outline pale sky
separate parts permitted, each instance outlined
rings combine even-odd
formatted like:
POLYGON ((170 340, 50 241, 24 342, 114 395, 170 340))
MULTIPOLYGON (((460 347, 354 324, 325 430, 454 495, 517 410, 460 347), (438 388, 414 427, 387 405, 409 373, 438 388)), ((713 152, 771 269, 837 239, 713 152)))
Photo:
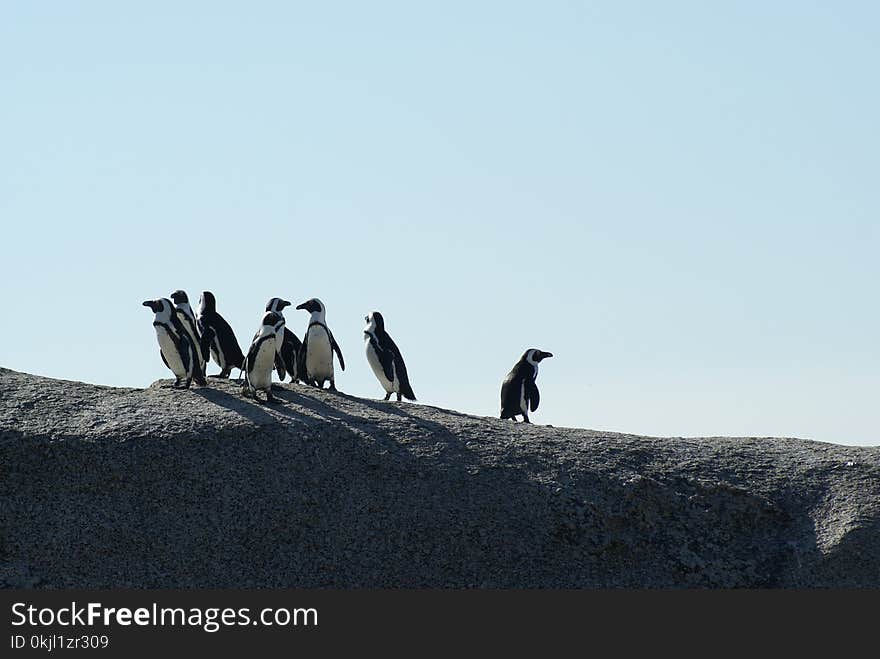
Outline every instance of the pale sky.
MULTIPOLYGON (((794 436, 848 444, 880 445, 880 314, 877 291, 880 272, 879 130, 880 4, 868 2, 654 2, 220 3, 10 2, 0 4, 0 213, 3 235, 0 365, 52 377, 140 387, 171 375, 161 362, 145 299, 211 289, 245 350, 269 297, 321 298, 348 367, 336 380, 345 393, 380 398, 383 394, 362 353, 363 316, 379 309, 406 360, 420 403, 497 416, 501 380, 527 347, 553 352, 538 378, 543 400, 533 422, 645 434, 794 436)), ((308 314, 289 309, 288 326, 302 336, 308 314)))

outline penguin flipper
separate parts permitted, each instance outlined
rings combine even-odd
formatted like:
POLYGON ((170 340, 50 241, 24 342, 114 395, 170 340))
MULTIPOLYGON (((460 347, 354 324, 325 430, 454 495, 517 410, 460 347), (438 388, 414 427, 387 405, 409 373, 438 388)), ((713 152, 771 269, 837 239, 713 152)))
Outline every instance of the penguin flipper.
POLYGON ((192 381, 201 386, 206 386, 207 382, 201 368, 200 359, 198 352, 198 347, 190 342, 192 349, 192 381))
POLYGON ((193 353, 190 349, 191 343, 184 330, 176 339, 175 343, 181 358, 182 363, 186 372, 191 374, 192 370, 191 357, 193 353))
POLYGON ((308 331, 306 334, 296 355, 297 365, 297 374, 300 380, 308 384, 310 383, 310 377, 308 373, 306 365, 307 361, 306 359, 308 346, 308 331))
POLYGON ((292 335, 293 339, 289 341, 290 336, 286 330, 284 339, 281 349, 281 360, 286 373, 289 373, 292 382, 296 380, 299 372, 298 359, 299 349, 301 344, 298 338, 292 335))
POLYGON ((331 346, 333 350, 336 354, 340 363, 340 366, 343 371, 345 370, 345 364, 343 356, 340 348, 336 342, 331 331, 327 327, 327 332, 330 340, 331 346))
POLYGON ((212 318, 212 324, 215 328, 218 340, 223 346, 223 351, 226 356, 227 363, 235 368, 242 369, 245 358, 234 332, 229 324, 220 314, 215 312, 212 318))
POLYGON ((285 367, 284 362, 280 355, 276 353, 275 358, 275 370, 277 371, 279 379, 283 381, 286 376, 287 372, 285 367))
MULTIPOLYGON (((390 349, 388 352, 392 354, 392 362, 395 367, 399 382, 399 393, 409 400, 414 401, 416 400, 408 378, 408 372, 405 363, 398 347, 389 336, 388 340, 390 344, 390 349)), ((393 383, 393 378, 390 379, 393 383)))
POLYGON ((191 356, 196 357, 195 351, 198 349, 190 340, 188 335, 177 313, 176 312, 170 316, 170 321, 173 331, 168 333, 171 338, 178 353, 185 371, 189 374, 192 374, 191 363, 191 356))
MULTIPOLYGON (((251 345, 247 355, 244 359, 241 369, 244 373, 249 373, 253 370, 257 355, 262 341, 256 339, 251 345)), ((277 360, 277 353, 276 358, 277 360)))
POLYGON ((285 326, 284 330, 283 345, 287 345, 291 346, 294 352, 298 352, 302 344, 302 343, 295 333, 285 326))
POLYGON ((170 367, 164 354, 160 348, 160 356, 162 360, 166 367, 170 369, 170 367))
POLYGON ((540 401, 540 395, 535 381, 531 379, 526 381, 526 394, 528 398, 531 411, 535 412, 538 408, 540 401))
POLYGON ((201 330, 200 339, 200 348, 203 359, 207 364, 211 360, 210 347, 215 335, 213 328, 209 327, 202 329, 202 324, 198 323, 201 330))
POLYGON ((198 328, 198 325, 194 317, 189 316, 182 311, 178 309, 177 312, 181 317, 181 322, 184 326, 191 341, 196 343, 193 347, 195 353, 196 361, 208 361, 208 358, 204 357, 208 354, 204 348, 204 342, 198 328))
POLYGON ((394 354, 389 350, 384 349, 376 338, 371 337, 370 341, 383 369, 383 372, 388 381, 393 383, 394 379, 394 354))

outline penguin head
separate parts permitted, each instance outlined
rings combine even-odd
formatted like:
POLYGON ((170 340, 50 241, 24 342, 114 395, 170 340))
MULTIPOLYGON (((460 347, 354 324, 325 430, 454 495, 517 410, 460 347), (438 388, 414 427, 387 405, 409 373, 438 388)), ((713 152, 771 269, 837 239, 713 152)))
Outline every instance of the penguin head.
POLYGON ((178 305, 181 304, 188 304, 188 297, 186 293, 182 290, 178 289, 171 294, 170 297, 173 302, 178 305))
POLYGON ((533 364, 540 363, 543 359, 553 357, 552 353, 542 351, 538 349, 530 349, 523 355, 523 359, 533 364))
POLYGON ((271 311, 264 314, 262 325, 274 327, 277 323, 284 323, 284 320, 282 316, 275 312, 271 311))
POLYGON ((367 328, 365 328, 365 332, 370 330, 384 332, 384 319, 381 313, 377 311, 372 311, 369 315, 365 317, 367 324, 367 328))
POLYGON ((322 313, 325 311, 324 306, 319 299, 313 298, 295 307, 298 310, 305 310, 311 313, 322 313))
POLYGON ((164 297, 159 299, 143 301, 142 305, 150 308, 155 313, 157 317, 170 315, 170 313, 172 306, 170 301, 164 297))
POLYGON ((214 295, 208 291, 203 291, 200 297, 199 308, 200 306, 200 316, 207 312, 216 312, 216 301, 214 295))
POLYGON ((272 297, 269 301, 266 306, 265 311, 270 312, 281 312, 285 307, 290 306, 291 302, 276 297, 272 297))
POLYGON ((262 325, 258 334, 264 336, 275 334, 276 339, 281 339, 280 333, 284 331, 285 325, 285 320, 281 314, 272 311, 265 313, 262 321, 262 325))

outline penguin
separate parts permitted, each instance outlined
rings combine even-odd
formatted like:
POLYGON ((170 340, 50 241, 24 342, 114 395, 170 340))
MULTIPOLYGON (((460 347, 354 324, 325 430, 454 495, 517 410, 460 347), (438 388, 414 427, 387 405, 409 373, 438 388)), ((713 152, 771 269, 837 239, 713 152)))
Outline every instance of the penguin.
POLYGON ((197 326, 202 335, 210 337, 209 347, 211 356, 221 369, 220 373, 212 377, 229 378, 232 368, 243 369, 244 356, 232 329, 225 319, 216 310, 216 301, 214 295, 208 291, 204 291, 201 295, 197 326))
MULTIPOLYGON (((275 369, 281 382, 289 373, 291 382, 295 382, 301 379, 299 373, 299 354, 302 344, 299 338, 284 323, 282 334, 283 338, 278 347, 275 364, 275 369)), ((282 310, 292 303, 280 298, 271 298, 266 306, 265 311, 277 313, 284 321, 282 310)))
POLYGON ((301 347, 299 377, 308 384, 323 388, 324 382, 329 380, 331 391, 336 391, 334 375, 333 358, 333 352, 335 351, 343 371, 346 369, 341 351, 325 321, 325 308, 322 302, 315 297, 295 307, 299 310, 305 310, 310 312, 311 316, 301 347))
POLYGON ((153 323, 160 349, 160 355, 164 363, 174 374, 176 378, 172 388, 189 388, 192 380, 203 386, 207 384, 202 373, 198 369, 198 359, 197 350, 188 335, 169 300, 165 298, 144 301, 143 306, 149 307, 155 314, 153 323))
POLYGON ((261 326, 251 345, 244 363, 244 378, 245 382, 242 388, 242 394, 252 396, 259 403, 256 391, 265 391, 267 403, 275 403, 280 402, 272 396, 271 390, 272 380, 272 373, 277 355, 279 346, 283 339, 284 319, 278 314, 274 312, 269 312, 264 315, 261 326))
POLYGON ((408 374, 400 351, 384 327, 384 318, 380 312, 374 311, 364 318, 368 324, 364 329, 365 350, 368 362, 372 369, 374 374, 387 393, 384 400, 388 401, 393 393, 397 393, 397 402, 401 401, 402 396, 412 401, 416 400, 408 379, 408 374))
POLYGON ((550 353, 535 349, 529 349, 523 355, 504 380, 501 390, 501 419, 514 419, 518 415, 522 415, 524 423, 530 423, 528 416, 529 408, 533 412, 537 410, 540 400, 540 395, 536 383, 539 368, 538 365, 542 360, 554 356, 550 353))
POLYGON ((191 341, 196 348, 199 355, 198 364, 201 373, 204 375, 207 362, 210 357, 210 338, 202 336, 199 332, 195 315, 189 303, 187 294, 181 290, 175 290, 170 297, 174 304, 175 311, 191 341))

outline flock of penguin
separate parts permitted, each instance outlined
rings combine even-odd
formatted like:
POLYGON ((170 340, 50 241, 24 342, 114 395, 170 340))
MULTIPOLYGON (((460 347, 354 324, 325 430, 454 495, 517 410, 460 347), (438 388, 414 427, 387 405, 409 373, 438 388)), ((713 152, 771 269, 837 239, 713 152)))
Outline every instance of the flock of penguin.
MULTIPOLYGON (((173 388, 189 388, 192 382, 202 386, 207 385, 206 368, 210 358, 221 368, 220 373, 209 377, 229 378, 234 368, 242 373, 242 394, 260 402, 256 392, 264 391, 267 403, 281 403, 272 394, 272 372, 276 371, 281 382, 289 375, 291 381, 322 388, 328 381, 330 390, 336 391, 334 372, 334 353, 343 372, 346 368, 343 355, 326 321, 326 308, 319 299, 313 298, 295 307, 310 312, 309 322, 302 342, 287 326, 282 310, 292 303, 280 298, 273 298, 267 303, 261 325, 251 343, 247 354, 243 353, 230 324, 216 311, 216 298, 207 290, 200 297, 198 313, 194 312, 184 291, 176 290, 170 297, 144 301, 143 306, 149 307, 155 314, 153 322, 163 362, 176 377, 173 388)), ((401 352, 386 330, 382 314, 375 310, 365 317, 364 340, 367 360, 374 374, 386 393, 385 400, 396 394, 398 400, 416 400, 401 352)), ((501 391, 501 419, 514 419, 520 415, 529 424, 528 412, 538 409, 540 395, 536 383, 540 362, 553 354, 536 349, 528 349, 505 378, 501 391)))

